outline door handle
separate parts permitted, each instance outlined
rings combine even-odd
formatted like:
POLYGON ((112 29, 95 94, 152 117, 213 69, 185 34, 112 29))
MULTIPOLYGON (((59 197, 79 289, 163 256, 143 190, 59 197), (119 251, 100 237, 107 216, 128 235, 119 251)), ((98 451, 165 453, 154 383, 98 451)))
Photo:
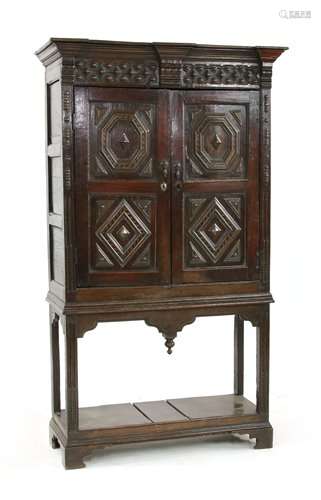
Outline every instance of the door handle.
POLYGON ((182 166, 180 162, 176 162, 173 166, 174 166, 174 173, 176 181, 176 185, 175 183, 176 189, 177 191, 181 191, 182 187, 182 166))
POLYGON ((161 191, 165 192, 166 190, 167 192, 168 182, 167 184, 169 173, 169 162, 166 160, 162 160, 160 163, 161 177, 162 175, 162 181, 160 185, 161 191))
POLYGON ((174 166, 175 176, 176 180, 181 180, 182 176, 182 169, 181 164, 180 162, 176 162, 175 164, 174 162, 174 166))

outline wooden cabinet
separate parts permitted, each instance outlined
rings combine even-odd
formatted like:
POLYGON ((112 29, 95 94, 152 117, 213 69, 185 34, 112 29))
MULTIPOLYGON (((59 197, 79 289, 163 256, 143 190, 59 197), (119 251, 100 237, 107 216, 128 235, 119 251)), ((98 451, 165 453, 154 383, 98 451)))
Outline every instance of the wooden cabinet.
POLYGON ((256 448, 272 447, 272 430, 268 415, 269 354, 269 304, 273 301, 269 287, 270 160, 270 93, 273 61, 286 49, 281 47, 251 47, 205 46, 193 44, 122 43, 71 39, 52 39, 36 53, 46 68, 47 108, 47 143, 50 325, 52 353, 52 415, 50 431, 53 447, 62 446, 65 465, 69 469, 84 466, 83 459, 95 449, 117 444, 226 433, 248 434, 256 439, 256 448), (83 408, 78 408, 77 340, 100 322, 120 320, 143 320, 163 334, 168 353, 172 353, 177 334, 197 316, 234 315, 234 392, 228 395, 83 408), (243 396, 243 320, 249 320, 257 329, 257 402, 250 402, 243 396), (63 327, 66 350, 66 406, 62 411, 60 398, 59 321, 63 327))

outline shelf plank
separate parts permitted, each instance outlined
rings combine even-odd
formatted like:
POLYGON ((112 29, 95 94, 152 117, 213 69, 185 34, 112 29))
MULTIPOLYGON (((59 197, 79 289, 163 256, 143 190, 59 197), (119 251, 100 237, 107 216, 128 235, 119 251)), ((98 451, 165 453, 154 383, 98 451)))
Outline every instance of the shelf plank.
MULTIPOLYGON (((152 422, 147 418, 130 403, 125 404, 121 404, 105 405, 93 407, 81 408, 79 410, 79 426, 80 430, 84 430, 106 428, 111 428, 125 426, 148 424, 152 422)), ((61 418, 65 426, 65 413, 64 409, 61 413, 61 418)))
POLYGON ((168 422, 180 421, 189 419, 174 408, 166 401, 152 401, 154 402, 149 402, 135 403, 135 407, 137 408, 151 420, 155 423, 168 422))
MULTIPOLYGON (((79 408, 79 430, 86 431, 100 429, 110 429, 122 427, 141 426, 157 424, 169 424, 187 422, 191 423, 195 420, 218 419, 222 418, 227 419, 244 417, 248 416, 252 417, 256 415, 256 406, 251 402, 242 396, 234 395, 225 395, 221 396, 214 396, 172 399, 165 401, 159 401, 106 405, 94 407, 79 408)), ((66 426, 65 409, 56 415, 65 429, 66 426)))
POLYGON ((220 396, 214 396, 202 397, 186 398, 172 399, 167 401, 180 412, 191 419, 198 419, 220 417, 230 417, 256 414, 256 406, 244 397, 236 395, 224 395, 220 396))

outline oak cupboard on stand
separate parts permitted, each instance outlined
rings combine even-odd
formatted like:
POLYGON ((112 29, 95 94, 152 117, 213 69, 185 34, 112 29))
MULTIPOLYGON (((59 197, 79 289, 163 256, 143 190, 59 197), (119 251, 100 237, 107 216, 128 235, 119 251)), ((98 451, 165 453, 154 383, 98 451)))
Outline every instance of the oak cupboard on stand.
POLYGON ((270 236, 270 95, 273 63, 286 48, 282 47, 246 47, 159 43, 133 43, 53 38, 36 53, 46 69, 49 286, 52 386, 52 418, 50 422, 50 437, 53 448, 62 447, 65 468, 80 468, 94 450, 120 444, 222 434, 246 434, 256 439, 256 448, 272 448, 272 428, 269 422, 269 304, 273 301, 269 286, 270 236), (77 347, 78 339, 100 322, 142 320, 157 328, 164 338, 167 351, 171 355, 177 333, 198 316, 234 315, 234 393, 229 395, 173 399, 82 408, 78 406, 77 347), (250 321, 257 331, 257 399, 254 404, 243 396, 244 321, 250 321), (66 355, 66 405, 62 410, 60 393, 59 327, 61 323, 64 334, 66 355))

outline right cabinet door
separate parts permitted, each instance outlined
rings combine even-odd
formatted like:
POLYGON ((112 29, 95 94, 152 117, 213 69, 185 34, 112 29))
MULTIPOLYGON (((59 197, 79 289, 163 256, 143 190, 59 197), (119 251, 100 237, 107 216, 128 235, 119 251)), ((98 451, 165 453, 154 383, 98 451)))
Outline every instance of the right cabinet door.
POLYGON ((225 91, 197 91, 175 92, 172 96, 172 158, 173 169, 172 198, 173 283, 256 280, 258 273, 259 223, 258 149, 259 145, 259 93, 255 91, 225 91))

